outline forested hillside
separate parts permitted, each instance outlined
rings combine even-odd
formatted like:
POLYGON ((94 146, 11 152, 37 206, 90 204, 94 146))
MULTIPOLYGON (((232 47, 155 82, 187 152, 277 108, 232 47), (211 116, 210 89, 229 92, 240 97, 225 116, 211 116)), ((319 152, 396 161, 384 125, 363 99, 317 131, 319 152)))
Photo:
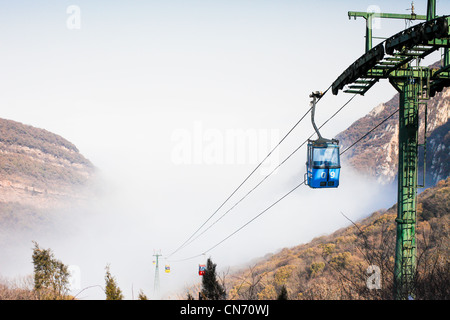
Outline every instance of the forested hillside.
MULTIPOLYGON (((246 267, 228 278, 229 299, 277 299, 283 289, 287 289, 288 299, 393 299, 392 291, 396 229, 395 219, 397 214, 396 205, 387 210, 375 212, 365 219, 357 222, 349 222, 350 226, 339 230, 330 235, 319 237, 306 244, 284 249, 280 252, 263 258, 259 262, 246 267), (379 266, 381 278, 381 289, 369 289, 367 285, 369 266, 379 266)), ((417 292, 417 299, 450 299, 450 293, 450 220, 450 178, 439 182, 437 186, 426 190, 419 195, 417 232, 418 256, 418 265, 415 284, 417 292)))

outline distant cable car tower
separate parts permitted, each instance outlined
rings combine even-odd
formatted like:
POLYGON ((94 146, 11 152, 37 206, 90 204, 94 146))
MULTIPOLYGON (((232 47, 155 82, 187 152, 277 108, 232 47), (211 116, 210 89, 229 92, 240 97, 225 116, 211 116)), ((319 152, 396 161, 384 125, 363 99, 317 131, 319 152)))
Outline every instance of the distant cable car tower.
POLYGON ((153 256, 156 258, 154 264, 155 262, 155 267, 154 286, 154 290, 155 298, 157 298, 157 300, 160 296, 160 288, 159 269, 159 257, 162 256, 161 253, 155 253, 153 256))

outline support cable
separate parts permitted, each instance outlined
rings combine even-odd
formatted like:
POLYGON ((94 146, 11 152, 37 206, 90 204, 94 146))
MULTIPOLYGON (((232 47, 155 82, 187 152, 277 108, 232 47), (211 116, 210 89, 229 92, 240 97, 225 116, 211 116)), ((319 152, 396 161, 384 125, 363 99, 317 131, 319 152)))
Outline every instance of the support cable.
MULTIPOLYGON (((253 222, 262 215, 284 199, 293 192, 301 186, 305 184, 305 181, 303 181, 270 205, 265 209, 248 221, 243 225, 234 231, 226 237, 208 249, 197 255, 188 258, 172 261, 175 262, 180 261, 184 261, 196 258, 205 254, 212 250, 230 238, 248 225, 253 222)), ((339 154, 341 155, 353 147, 368 135, 375 130, 393 116, 400 110, 397 109, 387 117, 366 133, 344 150, 339 154)), ((346 104, 351 101, 350 99, 346 104)), ((327 120, 322 126, 328 121, 327 120)), ((353 95, 352 99, 355 97, 353 95)), ((340 111, 343 108, 341 107, 340 111)))
POLYGON ((248 196, 257 188, 268 178, 280 167, 290 158, 303 146, 317 133, 318 129, 320 129, 339 113, 342 109, 352 101, 356 95, 355 93, 346 103, 342 106, 330 117, 318 128, 315 128, 316 131, 313 133, 304 141, 290 154, 256 185, 249 191, 239 200, 221 216, 194 238, 190 241, 185 244, 186 246, 193 242, 207 231, 220 220, 231 211, 248 196))
MULTIPOLYGON (((307 111, 297 122, 285 135, 272 149, 259 163, 250 173, 238 186, 213 213, 187 240, 174 251, 166 257, 169 257, 176 253, 188 243, 206 224, 229 200, 242 186, 257 170, 262 164, 281 144, 291 133, 303 120, 311 110, 312 105, 307 111)), ((330 85, 318 99, 317 102, 327 93, 332 86, 330 85)))
POLYGON ((376 129, 393 116, 400 110, 398 109, 397 109, 381 122, 365 134, 362 136, 351 145, 341 152, 340 155, 341 155, 351 148, 356 144, 359 142, 376 129))

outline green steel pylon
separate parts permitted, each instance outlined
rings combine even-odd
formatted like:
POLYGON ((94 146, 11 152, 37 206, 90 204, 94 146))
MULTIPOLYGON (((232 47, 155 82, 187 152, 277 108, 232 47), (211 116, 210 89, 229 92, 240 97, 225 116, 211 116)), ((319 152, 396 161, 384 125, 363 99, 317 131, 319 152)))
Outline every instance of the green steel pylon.
MULTIPOLYGON (((421 98, 428 99, 428 94, 422 94, 428 90, 430 73, 428 68, 414 68, 407 63, 403 76, 389 78, 392 85, 396 88, 400 95, 399 112, 399 140, 398 179, 397 216, 396 220, 397 226, 394 274, 394 295, 396 299, 415 299, 416 261, 416 226, 417 208, 418 146, 419 114, 419 105, 421 98)), ((435 0, 428 0, 427 11, 427 21, 435 19, 436 15, 435 0)))
POLYGON ((425 86, 426 81, 419 81, 422 72, 428 74, 427 69, 418 68, 414 68, 409 65, 401 74, 389 79, 391 83, 398 91, 400 95, 399 114, 399 139, 398 178, 397 217, 396 219, 397 227, 394 276, 394 294, 397 299, 414 299, 414 285, 416 266, 416 239, 415 235, 416 221, 416 212, 418 161, 418 140, 419 118, 419 104, 423 91, 427 89, 425 86))
MULTIPOLYGON (((349 17, 363 17, 367 19, 366 42, 366 53, 349 66, 336 80, 332 85, 332 92, 336 95, 340 89, 345 92, 363 95, 376 83, 381 79, 388 79, 400 94, 399 117, 399 148, 398 171, 398 192, 397 231, 394 278, 394 295, 396 299, 415 299, 416 253, 416 204, 418 183, 418 152, 419 106, 444 88, 450 86, 450 16, 436 17, 436 5, 435 0, 428 0, 426 21, 403 31, 386 39, 383 43, 372 48, 371 18, 375 17, 390 18, 407 18, 403 15, 372 13, 349 12, 349 17), (440 48, 444 49, 443 67, 437 68, 418 67, 420 60, 440 48), (412 66, 412 61, 417 61, 417 66, 412 66)), ((423 16, 416 15, 415 19, 422 20, 423 16)))

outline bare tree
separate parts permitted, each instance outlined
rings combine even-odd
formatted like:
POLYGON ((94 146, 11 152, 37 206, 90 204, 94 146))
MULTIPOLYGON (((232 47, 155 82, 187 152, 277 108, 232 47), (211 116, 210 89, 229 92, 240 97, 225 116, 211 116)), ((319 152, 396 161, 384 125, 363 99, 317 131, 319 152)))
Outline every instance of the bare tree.
MULTIPOLYGON (((393 291, 395 245, 396 241, 395 226, 391 220, 382 217, 371 224, 363 227, 359 226, 349 219, 356 228, 358 237, 354 247, 364 259, 364 263, 358 263, 358 272, 351 272, 334 261, 332 255, 325 253, 323 257, 327 264, 338 277, 338 288, 341 299, 373 299, 388 300, 394 298, 393 291), (370 275, 369 271, 371 266, 376 266, 381 280, 379 288, 372 288, 366 284, 370 275), (370 229, 376 224, 376 230, 370 229)), ((449 238, 449 230, 448 223, 442 222, 438 223, 423 221, 417 229, 417 250, 416 269, 413 278, 413 290, 416 294, 414 299, 450 299, 450 289, 449 238)))
POLYGON ((267 272, 260 273, 256 272, 256 266, 249 266, 247 274, 242 277, 239 277, 238 280, 240 280, 239 284, 236 289, 235 296, 231 297, 231 299, 236 298, 246 300, 257 300, 258 298, 257 294, 261 291, 262 287, 261 281, 265 276, 267 272))

